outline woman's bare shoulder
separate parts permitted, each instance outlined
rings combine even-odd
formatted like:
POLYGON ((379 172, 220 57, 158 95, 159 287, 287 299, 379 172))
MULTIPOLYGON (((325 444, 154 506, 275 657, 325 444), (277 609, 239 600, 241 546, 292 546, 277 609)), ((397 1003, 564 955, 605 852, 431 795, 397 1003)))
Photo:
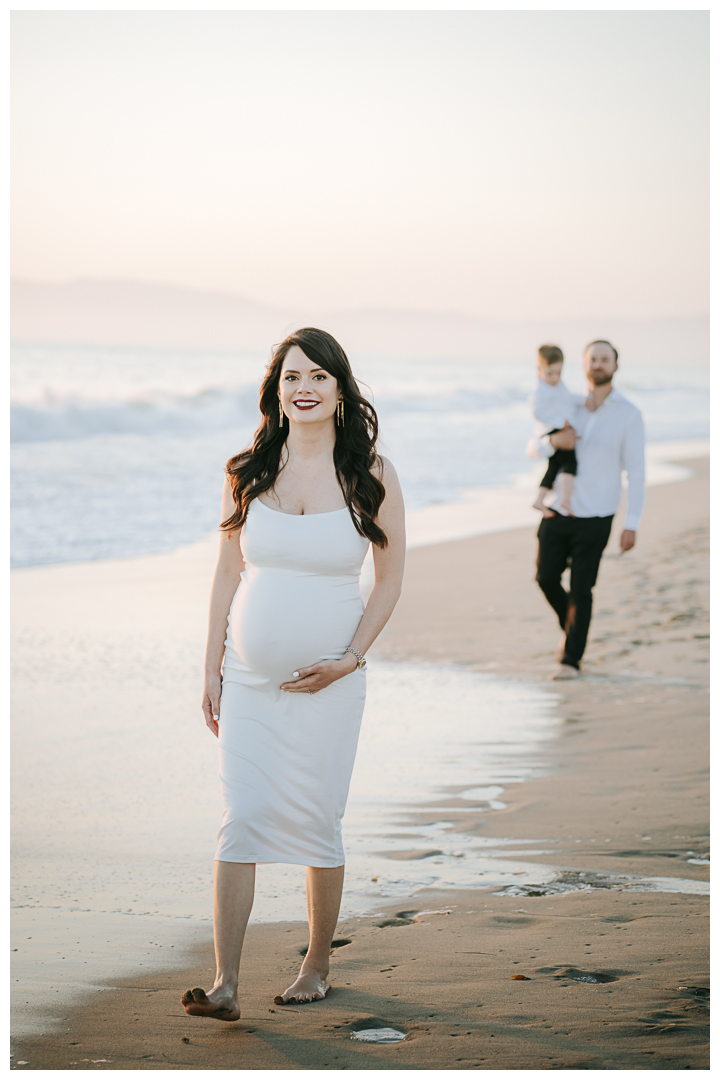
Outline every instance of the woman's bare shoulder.
POLYGON ((401 488, 399 479, 395 468, 389 458, 378 455, 376 461, 371 470, 376 477, 381 481, 385 489, 386 497, 401 496, 401 488))
POLYGON ((378 454, 372 467, 371 471, 376 477, 384 482, 387 480, 394 481, 398 481, 396 469, 388 457, 382 456, 378 454))

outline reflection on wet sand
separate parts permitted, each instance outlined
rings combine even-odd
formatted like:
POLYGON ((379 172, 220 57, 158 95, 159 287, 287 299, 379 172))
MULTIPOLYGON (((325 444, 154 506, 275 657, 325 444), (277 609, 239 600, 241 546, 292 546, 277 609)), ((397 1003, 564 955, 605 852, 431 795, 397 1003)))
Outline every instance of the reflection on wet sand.
MULTIPOLYGON (((35 744, 46 748, 39 756, 18 750, 14 919, 15 998, 20 1031, 34 1028, 33 1013, 106 979, 143 966, 181 962, 186 946, 210 936, 209 892, 217 797, 213 745, 209 739, 198 760, 195 729, 176 727, 176 715, 168 705, 149 728, 144 713, 121 695, 92 740, 86 739, 82 718, 67 718, 61 731, 50 709, 35 720, 35 744), (199 813, 178 820, 173 812, 190 789, 199 813), (81 759, 84 781, 70 784, 81 759)), ((368 702, 344 828, 348 865, 342 918, 368 914, 392 898, 426 891, 494 887, 507 896, 539 896, 594 889, 704 893, 705 883, 673 878, 562 869, 565 842, 557 838, 506 839, 486 835, 489 826, 497 833, 505 786, 553 773, 553 743, 560 730, 555 693, 526 682, 505 680, 452 665, 376 662, 372 667, 368 702)), ((303 869, 275 863, 259 868, 254 921, 304 918, 303 869)))

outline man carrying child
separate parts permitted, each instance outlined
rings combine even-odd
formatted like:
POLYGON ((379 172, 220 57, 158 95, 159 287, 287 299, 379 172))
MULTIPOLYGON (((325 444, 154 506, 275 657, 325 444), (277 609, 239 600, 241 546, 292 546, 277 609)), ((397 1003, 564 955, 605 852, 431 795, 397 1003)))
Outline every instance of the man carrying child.
POLYGON ((531 455, 552 458, 558 450, 577 452, 577 468, 567 506, 561 484, 556 480, 552 492, 542 491, 542 519, 538 532, 537 582, 556 613, 565 634, 554 679, 576 679, 587 641, 592 611, 592 590, 596 582, 599 566, 621 498, 623 470, 627 472, 628 486, 626 516, 620 540, 621 554, 633 548, 644 504, 644 430, 641 412, 611 385, 618 366, 618 353, 608 341, 600 340, 589 343, 583 356, 589 389, 587 406, 584 398, 573 402, 573 411, 559 430, 536 436, 527 449, 531 455), (560 578, 569 564, 571 568, 569 593, 564 589, 560 578))

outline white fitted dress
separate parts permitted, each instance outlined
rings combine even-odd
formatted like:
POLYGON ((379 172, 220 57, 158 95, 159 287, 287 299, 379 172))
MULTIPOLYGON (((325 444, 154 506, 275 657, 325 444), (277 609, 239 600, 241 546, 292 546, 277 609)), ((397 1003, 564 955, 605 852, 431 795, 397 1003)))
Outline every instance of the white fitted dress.
POLYGON ((231 606, 228 621, 219 722, 220 772, 224 811, 215 858, 220 861, 249 863, 282 862, 330 868, 345 864, 341 827, 356 751, 365 699, 365 671, 358 669, 314 694, 282 692, 279 684, 292 680, 293 671, 323 659, 340 659, 353 637, 364 610, 358 580, 369 542, 357 533, 347 508, 323 514, 291 515, 277 511, 254 499, 239 539, 246 566, 231 606))

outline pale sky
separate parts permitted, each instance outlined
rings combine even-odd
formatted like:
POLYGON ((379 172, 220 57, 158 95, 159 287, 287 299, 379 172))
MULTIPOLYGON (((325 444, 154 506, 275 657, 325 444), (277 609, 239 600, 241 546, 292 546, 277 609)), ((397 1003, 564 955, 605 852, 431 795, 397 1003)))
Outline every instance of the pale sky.
POLYGON ((422 12, 38 11, 13 13, 13 276, 25 278, 121 277, 232 291, 272 304, 342 308, 372 306, 461 311, 484 317, 696 315, 708 309, 708 13, 685 11, 422 12))

